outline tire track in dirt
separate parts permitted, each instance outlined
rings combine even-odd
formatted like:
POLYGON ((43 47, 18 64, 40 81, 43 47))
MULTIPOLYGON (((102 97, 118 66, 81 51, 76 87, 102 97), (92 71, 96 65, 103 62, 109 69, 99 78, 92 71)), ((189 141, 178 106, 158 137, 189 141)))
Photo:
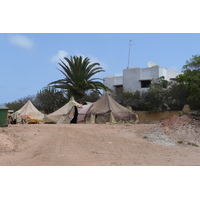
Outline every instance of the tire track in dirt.
POLYGON ((61 124, 63 125, 38 125, 16 126, 8 127, 6 136, 12 140, 18 148, 18 151, 14 152, 6 152, 2 155, 0 155, 0 165, 25 166, 102 166, 121 165, 125 166, 144 165, 154 165, 158 166, 167 165, 200 165, 200 148, 189 146, 180 145, 172 146, 164 146, 153 143, 143 138, 145 134, 157 125, 144 125, 140 124, 130 125, 96 125, 98 124, 92 125, 67 125, 61 124))

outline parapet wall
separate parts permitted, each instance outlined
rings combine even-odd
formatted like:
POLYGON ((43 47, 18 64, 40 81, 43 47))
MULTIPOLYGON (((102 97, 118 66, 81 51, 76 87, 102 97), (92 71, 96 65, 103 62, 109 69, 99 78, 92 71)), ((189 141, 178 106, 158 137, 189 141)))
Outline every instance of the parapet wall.
POLYGON ((175 115, 177 115, 177 116, 183 113, 183 111, 171 111, 157 112, 153 112, 151 113, 147 111, 132 111, 137 114, 139 118, 139 123, 157 123, 162 121, 163 120, 168 119, 175 115))

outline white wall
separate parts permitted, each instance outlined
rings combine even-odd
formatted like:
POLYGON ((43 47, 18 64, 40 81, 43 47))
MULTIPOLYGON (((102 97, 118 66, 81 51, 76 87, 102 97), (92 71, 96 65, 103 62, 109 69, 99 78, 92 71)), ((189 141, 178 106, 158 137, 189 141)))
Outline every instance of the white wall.
POLYGON ((138 68, 128 68, 123 70, 123 88, 125 92, 133 92, 140 89, 140 85, 141 85, 139 80, 140 78, 140 68, 136 67, 138 68))
POLYGON ((118 85, 123 85, 123 76, 106 76, 108 77, 104 77, 104 84, 112 90, 115 90, 115 86, 118 85))
POLYGON ((167 71, 167 77, 166 77, 169 82, 170 78, 174 78, 179 75, 181 74, 177 72, 170 69, 166 69, 167 71))
POLYGON ((104 78, 104 84, 108 87, 113 90, 115 89, 114 85, 123 85, 123 90, 126 92, 133 92, 137 90, 141 91, 145 91, 149 88, 141 88, 141 81, 144 80, 152 80, 153 78, 156 79, 162 76, 166 77, 165 78, 165 80, 170 80, 170 78, 174 78, 181 73, 165 68, 163 68, 157 65, 154 66, 150 68, 141 68, 137 67, 133 68, 128 68, 123 70, 123 76, 108 76, 104 78))
POLYGON ((123 85, 123 76, 115 76, 114 79, 114 85, 123 85))
POLYGON ((108 77, 104 77, 103 81, 104 85, 105 85, 112 90, 114 90, 114 76, 106 76, 108 77))
POLYGON ((140 78, 138 79, 143 79, 144 80, 152 78, 151 77, 151 69, 149 68, 141 68, 140 71, 140 78))

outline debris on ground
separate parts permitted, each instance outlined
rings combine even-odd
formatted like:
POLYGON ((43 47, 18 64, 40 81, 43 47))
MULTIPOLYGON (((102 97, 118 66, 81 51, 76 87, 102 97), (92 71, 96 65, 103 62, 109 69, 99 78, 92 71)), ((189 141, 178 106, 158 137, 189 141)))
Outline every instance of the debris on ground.
POLYGON ((174 141, 165 135, 161 133, 160 132, 160 128, 154 128, 154 129, 146 134, 145 138, 147 138, 151 141, 159 144, 167 146, 176 145, 175 141, 174 141))
POLYGON ((159 127, 146 134, 146 138, 153 142, 159 143, 159 144, 163 145, 184 144, 191 145, 196 147, 200 146, 200 122, 194 115, 190 115, 189 114, 185 115, 179 116, 174 116, 162 122, 159 127))

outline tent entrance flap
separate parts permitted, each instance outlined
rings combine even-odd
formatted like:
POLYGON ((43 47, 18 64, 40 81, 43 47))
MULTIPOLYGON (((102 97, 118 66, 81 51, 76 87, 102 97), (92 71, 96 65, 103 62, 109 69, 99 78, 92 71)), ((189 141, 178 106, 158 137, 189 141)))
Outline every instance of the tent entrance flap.
POLYGON ((78 109, 75 105, 74 107, 74 116, 72 120, 69 122, 75 124, 77 123, 78 113, 78 109))
POLYGON ((45 123, 49 123, 66 124, 70 124, 72 120, 75 121, 76 121, 77 118, 76 109, 77 108, 81 107, 82 105, 73 100, 70 100, 69 102, 59 109, 52 113, 46 116, 45 115, 44 121, 45 123))
POLYGON ((112 123, 116 123, 114 116, 113 116, 112 112, 107 112, 109 113, 106 113, 102 115, 97 115, 96 118, 96 122, 100 124, 103 124, 107 122, 112 123))
POLYGON ((73 106, 70 111, 66 114, 62 115, 57 122, 57 124, 69 124, 74 117, 75 110, 75 106, 73 106))

